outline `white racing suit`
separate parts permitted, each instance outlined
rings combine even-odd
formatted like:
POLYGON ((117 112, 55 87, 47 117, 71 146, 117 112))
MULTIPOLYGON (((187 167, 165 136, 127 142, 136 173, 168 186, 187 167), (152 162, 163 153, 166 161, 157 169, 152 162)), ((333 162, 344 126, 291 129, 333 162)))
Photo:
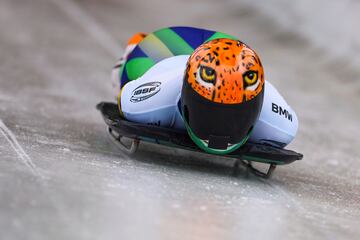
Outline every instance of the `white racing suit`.
MULTIPOLYGON (((179 55, 162 60, 149 69, 144 75, 137 79, 129 82, 122 88, 119 100, 122 114, 127 120, 146 124, 179 129, 185 129, 180 107, 182 85, 184 73, 189 55, 179 55)), ((265 81, 265 91, 263 104, 259 118, 256 123, 248 141, 265 144, 264 143, 279 147, 283 147, 290 143, 295 137, 298 127, 298 119, 296 114, 270 82, 265 81)))

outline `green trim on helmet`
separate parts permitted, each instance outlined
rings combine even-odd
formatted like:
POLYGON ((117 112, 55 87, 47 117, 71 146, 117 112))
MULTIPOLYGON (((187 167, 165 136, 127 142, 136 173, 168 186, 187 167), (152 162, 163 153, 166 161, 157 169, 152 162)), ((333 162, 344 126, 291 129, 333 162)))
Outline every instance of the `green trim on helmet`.
POLYGON ((249 137, 251 132, 242 139, 240 143, 234 144, 226 149, 222 150, 210 148, 208 147, 206 142, 198 137, 196 135, 192 130, 185 119, 184 115, 183 118, 184 122, 188 133, 193 142, 200 148, 206 152, 211 154, 224 155, 228 154, 234 151, 243 145, 247 141, 249 137))

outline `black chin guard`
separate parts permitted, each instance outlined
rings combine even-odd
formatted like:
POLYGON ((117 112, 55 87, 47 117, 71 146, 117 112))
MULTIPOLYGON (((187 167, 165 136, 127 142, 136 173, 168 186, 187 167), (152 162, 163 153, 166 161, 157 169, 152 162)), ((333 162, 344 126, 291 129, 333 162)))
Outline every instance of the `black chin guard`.
POLYGON ((252 99, 248 101, 244 101, 239 104, 224 104, 213 102, 201 96, 191 87, 187 81, 184 81, 182 92, 182 98, 181 102, 184 119, 188 124, 195 135, 200 139, 209 141, 209 147, 219 149, 226 149, 229 144, 236 144, 241 142, 251 131, 255 123, 259 116, 262 107, 264 90, 252 99))

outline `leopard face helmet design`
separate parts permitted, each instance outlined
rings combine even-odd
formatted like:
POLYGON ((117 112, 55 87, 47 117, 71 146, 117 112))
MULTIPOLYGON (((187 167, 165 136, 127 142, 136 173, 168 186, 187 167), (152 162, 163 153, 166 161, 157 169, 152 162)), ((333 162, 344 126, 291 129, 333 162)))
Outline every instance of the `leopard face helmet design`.
POLYGON ((207 152, 218 154, 226 154, 235 150, 245 143, 260 112, 262 104, 264 91, 264 71, 259 57, 249 46, 237 40, 223 38, 209 41, 199 46, 189 58, 184 76, 182 92, 182 112, 187 130, 191 138, 199 147, 207 152))
POLYGON ((250 100, 260 93, 264 84, 264 72, 259 58, 254 51, 242 42, 228 39, 216 39, 200 46, 189 59, 187 71, 188 77, 187 81, 198 94, 211 101, 219 103, 230 104, 236 104, 250 100))

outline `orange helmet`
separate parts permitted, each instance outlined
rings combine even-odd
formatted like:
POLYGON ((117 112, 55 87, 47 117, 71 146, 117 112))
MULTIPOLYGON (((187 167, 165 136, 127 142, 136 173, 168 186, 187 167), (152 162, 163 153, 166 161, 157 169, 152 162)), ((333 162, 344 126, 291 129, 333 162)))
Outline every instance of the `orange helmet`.
POLYGON ((222 38, 209 41, 199 46, 190 57, 188 61, 182 88, 182 112, 187 130, 191 138, 199 147, 208 152, 218 154, 225 154, 233 151, 245 143, 259 115, 262 106, 264 90, 264 71, 259 57, 252 49, 245 44, 237 40, 227 39, 222 38))

